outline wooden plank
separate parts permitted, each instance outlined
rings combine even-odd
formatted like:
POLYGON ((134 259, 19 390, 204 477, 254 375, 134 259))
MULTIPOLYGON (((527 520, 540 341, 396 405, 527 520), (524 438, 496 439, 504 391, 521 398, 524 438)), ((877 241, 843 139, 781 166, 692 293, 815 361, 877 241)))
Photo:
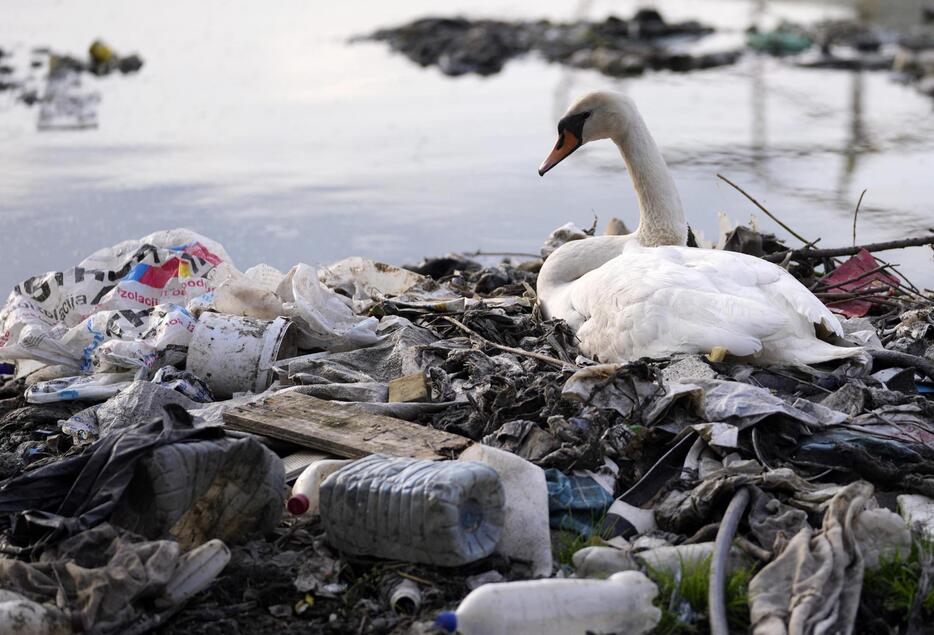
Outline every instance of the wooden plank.
POLYGON ((323 400, 297 393, 286 393, 272 396, 260 402, 230 409, 224 413, 224 421, 230 428, 285 440, 307 447, 328 452, 342 458, 357 458, 376 453, 392 456, 430 459, 434 460, 454 458, 472 442, 467 438, 395 418, 367 413, 352 405, 323 400))
POLYGON ((429 390, 427 381, 425 375, 420 372, 404 376, 393 380, 388 383, 388 402, 420 402, 429 401, 429 390))

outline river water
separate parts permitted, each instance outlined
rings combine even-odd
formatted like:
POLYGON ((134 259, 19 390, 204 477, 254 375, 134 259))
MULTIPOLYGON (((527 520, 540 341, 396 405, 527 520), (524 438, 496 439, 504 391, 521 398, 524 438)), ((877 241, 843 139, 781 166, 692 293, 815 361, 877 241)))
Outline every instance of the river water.
MULTIPOLYGON (((549 64, 533 56, 512 61, 496 76, 450 78, 416 66, 380 43, 348 43, 349 37, 439 12, 436 3, 278 1, 274 4, 212 0, 160 2, 32 0, 5 7, 0 26, 0 48, 12 49, 14 62, 27 65, 35 45, 83 55, 92 40, 101 36, 120 52, 139 52, 146 64, 138 75, 83 79, 85 88, 101 93, 97 129, 37 131, 37 110, 14 102, 10 93, 0 93, 0 290, 27 276, 72 265, 95 249, 162 228, 186 226, 222 242, 242 269, 262 261, 284 269, 299 261, 322 265, 347 255, 363 255, 399 264, 449 252, 473 250, 535 252, 550 230, 570 220, 582 226, 617 215, 632 227, 637 221, 636 200, 618 155, 609 143, 590 145, 542 179, 535 171, 552 145, 556 118, 577 94, 594 87, 626 91, 636 100, 675 174, 691 225, 710 239, 717 236, 719 212, 743 223, 754 214, 760 228, 788 236, 715 175, 721 172, 743 186, 792 227, 825 247, 850 244, 852 212, 861 191, 868 190, 859 215, 859 242, 900 238, 934 225, 930 191, 934 154, 932 101, 885 74, 796 69, 778 60, 749 56, 735 66, 689 74, 653 73, 624 81, 549 64)), ((638 2, 506 2, 458 0, 444 5, 448 14, 504 18, 601 19, 612 11, 626 18, 637 6, 654 5, 671 19, 696 18, 724 29, 709 46, 729 45, 752 20, 803 19, 849 14, 847 4, 727 0, 638 2)), ((929 248, 889 253, 917 283, 934 286, 929 248)), ((892 23, 907 20, 903 11, 881 16, 892 23)))

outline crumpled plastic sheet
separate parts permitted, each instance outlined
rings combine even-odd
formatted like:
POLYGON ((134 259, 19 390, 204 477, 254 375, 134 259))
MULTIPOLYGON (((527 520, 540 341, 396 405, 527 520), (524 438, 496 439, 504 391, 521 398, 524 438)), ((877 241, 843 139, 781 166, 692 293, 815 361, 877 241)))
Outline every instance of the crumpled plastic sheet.
POLYGON ((656 407, 656 401, 665 393, 665 388, 661 381, 647 365, 637 362, 632 364, 603 364, 587 367, 574 373, 565 383, 562 389, 562 397, 575 400, 598 408, 614 410, 625 419, 646 424, 652 423, 657 417, 649 415, 656 407))
POLYGON ((726 506, 736 490, 742 486, 753 485, 762 490, 785 495, 786 502, 806 511, 818 510, 825 501, 835 494, 839 486, 812 483, 801 478, 790 467, 766 470, 755 460, 738 460, 724 464, 716 464, 713 470, 701 475, 701 482, 686 489, 675 489, 664 494, 654 505, 656 521, 660 528, 680 534, 690 534, 715 519, 715 514, 726 506))
MULTIPOLYGON (((139 422, 106 435, 79 454, 8 479, 0 484, 0 528, 13 543, 20 545, 45 544, 82 531, 108 520, 136 475, 139 463, 161 448, 175 445, 222 441, 225 431, 218 427, 195 427, 190 416, 179 406, 171 404, 165 407, 164 416, 147 422, 139 422)), ((229 486, 252 492, 257 482, 266 480, 270 473, 281 482, 285 482, 281 461, 273 454, 265 474, 254 461, 250 473, 241 475, 245 482, 229 486)), ((245 515, 241 527, 245 532, 265 525, 270 519, 245 515)), ((188 458, 176 462, 176 468, 183 463, 194 469, 204 452, 178 450, 188 458)), ((276 518, 273 512, 282 507, 280 498, 278 504, 265 512, 276 518)), ((202 480, 193 479, 177 486, 191 487, 202 480)), ((172 475, 161 475, 168 482, 174 481, 172 475)), ((214 514, 205 514, 205 520, 210 521, 214 514)), ((227 481, 221 478, 219 486, 227 481)), ((207 478, 203 473, 198 479, 207 478)))
POLYGON ((756 635, 816 635, 826 633, 850 634, 854 630, 865 568, 879 561, 881 548, 890 556, 897 552, 907 555, 911 542, 910 532, 900 517, 890 511, 868 508, 874 488, 866 481, 857 481, 843 488, 829 501, 821 529, 817 532, 809 526, 802 528, 788 543, 782 552, 756 574, 748 586, 752 632, 756 635))
POLYGON ((569 222, 552 231, 546 239, 540 251, 542 259, 545 259, 561 246, 570 241, 586 239, 592 236, 594 230, 586 231, 581 229, 572 222, 569 222))
POLYGON ((192 400, 201 403, 207 403, 215 401, 214 395, 205 381, 190 371, 177 369, 171 366, 166 366, 159 369, 150 381, 180 393, 192 400))
POLYGON ((137 381, 130 384, 118 394, 103 403, 81 411, 68 420, 62 423, 62 431, 70 435, 79 443, 103 436, 122 429, 145 423, 154 417, 154 413, 161 413, 167 404, 176 404, 187 410, 199 407, 200 404, 190 399, 181 392, 156 383, 144 381, 137 381))
POLYGON ((77 615, 90 633, 101 635, 116 635, 127 632, 130 625, 156 610, 169 611, 175 608, 167 599, 164 592, 174 573, 186 557, 177 543, 169 540, 147 541, 104 523, 75 535, 45 550, 37 563, 0 557, 0 577, 4 588, 51 607, 60 606, 77 615))
POLYGON ((372 344, 379 339, 376 333, 377 319, 372 317, 362 317, 355 314, 348 299, 325 287, 320 281, 316 270, 306 264, 299 264, 292 268, 277 289, 277 294, 282 301, 284 313, 297 324, 301 336, 297 342, 300 349, 322 349, 333 351, 350 350, 372 344))
POLYGON ((301 384, 357 383, 387 382, 399 377, 419 371, 428 364, 423 358, 426 353, 426 346, 436 342, 438 338, 426 329, 415 325, 405 318, 394 316, 381 319, 375 332, 376 342, 369 346, 344 352, 320 353, 278 362, 279 367, 285 367, 290 381, 301 384))
POLYGON ((926 402, 884 405, 839 424, 827 427, 801 439, 789 459, 796 464, 826 469, 832 468, 860 476, 881 484, 915 490, 915 485, 905 479, 910 476, 914 479, 924 478, 934 480, 934 407, 926 402))
MULTIPOLYGON (((789 404, 766 389, 735 381, 696 378, 691 380, 667 384, 665 395, 656 401, 646 416, 649 421, 658 422, 676 402, 682 401, 705 422, 722 422, 735 426, 741 430, 754 425, 770 416, 779 415, 808 426, 818 427, 824 423, 812 414, 789 404)), ((820 412, 828 418, 828 423, 836 418, 835 414, 820 412)))
MULTIPOLYGON (((339 400, 334 401, 341 401, 347 405, 352 405, 355 409, 372 414, 387 416, 410 421, 420 420, 442 411, 455 404, 455 402, 446 401, 438 402, 396 402, 374 401, 357 401, 353 399, 339 400)), ((324 385, 303 385, 285 388, 275 391, 280 393, 293 392, 317 397, 321 393, 316 389, 324 385)))

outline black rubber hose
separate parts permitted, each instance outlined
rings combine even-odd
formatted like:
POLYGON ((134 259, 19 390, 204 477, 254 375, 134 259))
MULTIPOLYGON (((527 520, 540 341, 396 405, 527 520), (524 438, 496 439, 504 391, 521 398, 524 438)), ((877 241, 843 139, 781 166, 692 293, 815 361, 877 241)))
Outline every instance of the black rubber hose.
POLYGON ((743 487, 736 491, 723 516, 716 538, 711 565, 708 594, 708 604, 710 631, 712 635, 729 635, 726 606, 726 577, 731 546, 740 521, 749 501, 750 494, 748 487, 743 487))

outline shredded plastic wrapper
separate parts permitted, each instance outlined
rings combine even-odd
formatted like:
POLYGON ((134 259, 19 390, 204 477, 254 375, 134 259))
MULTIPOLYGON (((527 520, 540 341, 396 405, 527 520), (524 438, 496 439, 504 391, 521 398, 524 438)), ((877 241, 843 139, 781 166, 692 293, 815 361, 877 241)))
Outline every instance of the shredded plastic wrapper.
POLYGON ((233 266, 222 245, 189 230, 176 229, 154 233, 137 240, 130 240, 96 252, 73 268, 28 278, 14 288, 0 314, 0 360, 9 361, 29 359, 49 364, 60 364, 85 373, 142 367, 155 368, 184 360, 196 321, 186 308, 188 301, 213 291, 218 278, 229 276, 233 266))

